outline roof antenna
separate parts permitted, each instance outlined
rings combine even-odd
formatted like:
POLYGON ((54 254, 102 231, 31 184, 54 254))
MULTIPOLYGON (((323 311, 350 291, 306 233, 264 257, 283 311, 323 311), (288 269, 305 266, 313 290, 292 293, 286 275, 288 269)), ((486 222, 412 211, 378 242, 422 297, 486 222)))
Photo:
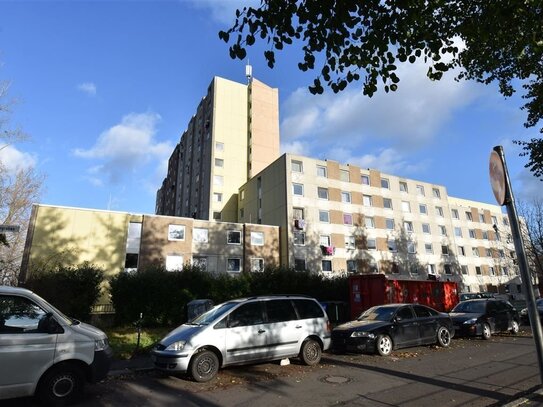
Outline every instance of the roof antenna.
POLYGON ((249 60, 247 60, 247 63, 245 71, 245 76, 246 74, 248 84, 250 84, 252 80, 252 67, 249 62, 249 60))

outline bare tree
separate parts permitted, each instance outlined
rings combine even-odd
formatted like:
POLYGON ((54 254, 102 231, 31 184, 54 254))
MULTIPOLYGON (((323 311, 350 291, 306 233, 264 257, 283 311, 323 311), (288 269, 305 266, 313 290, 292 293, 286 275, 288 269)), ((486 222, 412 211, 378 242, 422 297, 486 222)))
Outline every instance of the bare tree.
POLYGON ((533 274, 537 275, 541 285, 543 282, 543 200, 539 198, 528 203, 524 202, 519 202, 517 206, 522 219, 521 226, 526 237, 524 240, 527 259, 531 270, 533 274))
MULTIPOLYGON (((19 272, 31 210, 32 203, 37 201, 41 193, 44 179, 42 175, 38 174, 33 167, 8 168, 3 161, 0 154, 0 224, 20 226, 19 232, 12 232, 0 234, 0 284, 9 285, 16 283, 19 272)), ((19 128, 10 126, 11 110, 15 100, 7 100, 7 94, 9 87, 9 82, 0 82, 0 152, 10 145, 27 139, 27 135, 19 128)))

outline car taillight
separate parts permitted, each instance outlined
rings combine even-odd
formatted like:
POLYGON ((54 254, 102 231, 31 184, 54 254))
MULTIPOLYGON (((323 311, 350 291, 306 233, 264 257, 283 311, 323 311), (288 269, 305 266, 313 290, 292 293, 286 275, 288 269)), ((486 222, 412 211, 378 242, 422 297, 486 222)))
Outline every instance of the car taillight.
POLYGON ((332 326, 329 320, 327 322, 327 332, 331 332, 332 330, 332 326))

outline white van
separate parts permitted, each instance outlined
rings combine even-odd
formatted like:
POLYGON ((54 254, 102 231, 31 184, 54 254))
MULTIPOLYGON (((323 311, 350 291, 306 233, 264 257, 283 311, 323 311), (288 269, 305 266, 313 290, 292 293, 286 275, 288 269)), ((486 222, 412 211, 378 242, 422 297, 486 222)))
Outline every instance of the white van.
POLYGON ((27 289, 5 286, 0 286, 0 399, 37 395, 46 405, 62 405, 71 403, 81 396, 85 381, 94 382, 101 380, 106 376, 111 362, 112 352, 105 334, 100 330, 92 326, 67 317, 39 296, 27 289))
POLYGON ((294 295, 284 295, 246 298, 228 301, 215 307, 191 321, 178 327, 161 340, 153 350, 151 355, 155 368, 171 373, 180 373, 189 372, 196 382, 205 382, 214 378, 220 367, 293 357, 299 357, 307 366, 319 363, 323 350, 329 349, 331 338, 331 327, 327 316, 321 305, 313 298, 294 295))

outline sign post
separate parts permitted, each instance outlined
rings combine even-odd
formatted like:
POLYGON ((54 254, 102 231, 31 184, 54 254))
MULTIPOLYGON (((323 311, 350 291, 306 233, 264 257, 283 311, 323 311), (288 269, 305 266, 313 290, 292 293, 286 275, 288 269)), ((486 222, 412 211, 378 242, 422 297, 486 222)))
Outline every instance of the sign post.
POLYGON ((500 206, 506 206, 513 239, 518 261, 522 283, 526 296, 528 313, 536 348, 540 374, 541 383, 543 384, 543 335, 538 311, 536 305, 532 281, 527 261, 517 212, 512 189, 502 146, 495 146, 490 156, 489 167, 490 179, 493 192, 497 201, 500 206))

